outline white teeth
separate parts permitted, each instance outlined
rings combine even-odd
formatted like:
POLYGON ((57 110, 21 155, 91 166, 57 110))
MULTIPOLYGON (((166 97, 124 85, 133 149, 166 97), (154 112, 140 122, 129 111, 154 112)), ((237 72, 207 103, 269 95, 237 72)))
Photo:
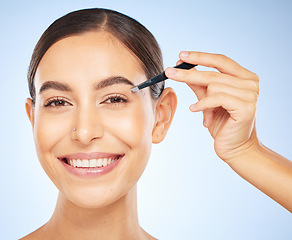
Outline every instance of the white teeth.
POLYGON ((104 158, 103 161, 103 166, 107 166, 107 158, 104 158))
POLYGON ((82 167, 82 161, 79 159, 77 159, 77 167, 82 167))
POLYGON ((82 167, 89 167, 89 160, 85 159, 86 160, 82 160, 82 167))
POLYGON ((102 167, 102 161, 103 163, 102 159, 98 159, 97 162, 97 167, 102 167))
POLYGON ((118 157, 114 158, 110 157, 108 158, 90 159, 91 160, 85 159, 73 159, 67 160, 67 163, 72 166, 74 167, 81 168, 87 168, 92 167, 90 168, 97 167, 104 167, 112 163, 118 159, 118 157))
POLYGON ((96 167, 97 165, 97 160, 95 159, 93 159, 89 161, 89 166, 92 167, 96 167))
POLYGON ((77 165, 77 160, 74 159, 73 162, 73 166, 76 167, 77 165))

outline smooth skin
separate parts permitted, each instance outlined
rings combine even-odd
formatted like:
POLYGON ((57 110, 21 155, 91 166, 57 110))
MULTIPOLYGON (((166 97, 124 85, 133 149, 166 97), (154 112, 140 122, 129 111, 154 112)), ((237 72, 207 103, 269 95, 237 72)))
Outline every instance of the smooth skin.
POLYGON ((111 239, 154 239, 141 228, 138 221, 136 200, 137 196, 136 185, 148 162, 152 144, 162 141, 171 123, 176 107, 176 96, 172 89, 166 89, 159 100, 152 100, 149 88, 137 93, 131 93, 132 85, 118 79, 126 79, 136 85, 146 80, 145 74, 141 67, 140 63, 129 50, 124 47, 114 36, 105 32, 89 32, 62 39, 49 48, 42 59, 38 67, 35 79, 36 98, 34 106, 31 99, 27 99, 26 110, 31 123, 38 157, 41 164, 47 174, 59 190, 59 195, 55 211, 49 222, 23 239, 68 239, 72 240, 111 239), (111 153, 124 155, 120 163, 110 172, 100 176, 88 178, 78 177, 68 172, 57 157, 68 154, 77 153, 97 153, 95 152, 111 153), (113 78, 117 79, 113 82, 108 80, 113 78))
POLYGON ((214 147, 217 154, 224 161, 238 174, 253 185, 276 201, 292 213, 292 162, 262 145, 257 137, 255 124, 256 120, 256 110, 259 91, 259 79, 257 75, 240 66, 238 63, 223 55, 198 52, 180 52, 178 63, 186 62, 212 68, 220 72, 210 71, 198 71, 195 69, 189 71, 171 68, 166 68, 166 75, 171 79, 181 82, 185 82, 194 92, 198 98, 198 102, 190 106, 190 111, 197 112, 203 111, 204 117, 204 126, 207 127, 211 135, 214 139, 214 147))

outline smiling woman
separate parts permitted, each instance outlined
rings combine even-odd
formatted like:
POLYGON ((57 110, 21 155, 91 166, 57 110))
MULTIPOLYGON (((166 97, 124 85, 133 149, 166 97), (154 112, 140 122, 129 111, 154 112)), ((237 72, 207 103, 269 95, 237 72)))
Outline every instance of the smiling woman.
POLYGON ((45 171, 60 191, 55 212, 49 222, 25 238, 32 239, 58 239, 74 239, 92 239, 97 237, 101 239, 153 239, 139 225, 137 216, 136 195, 136 184, 144 170, 149 158, 152 142, 159 142, 163 139, 170 124, 176 107, 176 98, 172 89, 166 89, 162 92, 164 86, 163 82, 137 93, 131 93, 131 88, 162 71, 162 61, 160 49, 152 34, 140 24, 126 16, 109 10, 99 9, 89 9, 71 13, 53 23, 43 35, 36 46, 31 61, 28 76, 31 98, 27 100, 26 109, 32 125, 38 158, 45 171))
MULTIPOLYGON (((173 119, 177 102, 175 92, 170 88, 164 89, 163 82, 133 93, 130 88, 158 74, 163 70, 161 52, 156 41, 150 32, 138 22, 122 14, 110 10, 100 9, 87 9, 71 13, 55 21, 44 33, 35 47, 29 69, 28 78, 31 97, 26 102, 26 111, 32 125, 37 154, 42 167, 59 190, 59 195, 55 210, 50 220, 43 226, 22 239, 155 239, 140 227, 137 214, 137 192, 136 185, 148 162, 152 143, 158 143, 163 140, 173 119)), ((204 122, 215 142, 215 150, 218 156, 242 177, 291 211, 292 207, 292 193, 289 187, 292 182, 292 166, 290 161, 264 147, 257 138, 255 127, 256 104, 259 90, 258 77, 229 58, 222 55, 197 52, 181 52, 179 63, 183 62, 205 66, 219 70, 202 72, 195 69, 187 70, 167 68, 165 74, 170 78, 179 82, 186 82, 200 100, 189 108, 194 112, 203 111, 204 122)))

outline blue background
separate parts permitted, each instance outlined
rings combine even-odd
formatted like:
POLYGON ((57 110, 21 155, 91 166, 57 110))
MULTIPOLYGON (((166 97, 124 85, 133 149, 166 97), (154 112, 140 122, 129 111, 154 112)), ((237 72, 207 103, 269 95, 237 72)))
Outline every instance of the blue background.
MULTIPOLYGON (((43 171, 36 157, 30 124, 24 111, 24 101, 28 95, 26 75, 29 62, 34 46, 42 33, 53 21, 68 12, 82 8, 95 7, 104 7, 120 11, 136 19, 146 26, 156 37, 163 51, 165 67, 175 65, 180 50, 190 50, 222 53, 236 60, 243 66, 259 75, 261 89, 257 115, 257 128, 259 137, 262 143, 292 160, 291 134, 292 130, 291 121, 292 97, 291 93, 292 17, 292 1, 258 1, 254 0, 236 1, 203 1, 191 0, 179 1, 112 1, 73 0, 59 1, 55 0, 45 1, 1 1, 0 7, 0 87, 1 91, 0 146, 1 154, 0 193, 0 239, 14 239, 22 237, 48 221, 54 209, 57 195, 57 190, 43 171)), ((164 142, 154 146, 149 164, 138 185, 139 217, 141 226, 151 234, 160 239, 235 239, 239 240, 254 239, 292 239, 292 218, 289 212, 241 178, 216 156, 213 149, 213 141, 208 132, 202 125, 202 113, 190 113, 188 106, 196 101, 195 96, 186 85, 168 81, 167 85, 173 87, 177 93, 179 104, 173 124, 164 142)))

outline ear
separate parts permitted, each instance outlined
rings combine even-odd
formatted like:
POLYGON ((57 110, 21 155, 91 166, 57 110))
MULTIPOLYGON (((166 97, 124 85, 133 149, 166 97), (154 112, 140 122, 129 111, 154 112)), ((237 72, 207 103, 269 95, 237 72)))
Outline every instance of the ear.
POLYGON ((177 98, 175 93, 173 89, 171 88, 168 88, 164 89, 161 96, 156 104, 155 111, 155 121, 152 133, 152 143, 158 143, 162 141, 165 137, 168 130, 171 124, 177 105, 177 98))
POLYGON ((32 125, 33 128, 34 125, 34 105, 32 99, 28 98, 27 97, 25 104, 26 112, 29 119, 32 125))

